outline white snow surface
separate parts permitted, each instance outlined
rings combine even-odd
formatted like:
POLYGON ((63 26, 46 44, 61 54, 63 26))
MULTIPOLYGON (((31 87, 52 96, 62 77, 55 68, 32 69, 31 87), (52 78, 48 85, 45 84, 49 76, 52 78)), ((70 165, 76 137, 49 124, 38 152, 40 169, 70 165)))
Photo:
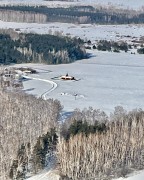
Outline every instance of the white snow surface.
POLYGON ((28 180, 60 180, 60 176, 53 170, 49 170, 49 171, 44 170, 43 172, 29 178, 25 178, 28 180))
POLYGON ((144 171, 143 171, 136 173, 136 174, 131 176, 127 178, 120 178, 116 180, 144 180, 144 171))
POLYGON ((53 1, 35 0, 1 0, 0 3, 1 4, 9 4, 11 5, 16 4, 25 5, 23 4, 30 5, 44 5, 52 7, 63 7, 79 5, 85 5, 98 6, 102 6, 111 7, 113 6, 119 8, 129 9, 133 9, 137 10, 142 9, 142 8, 144 5, 144 1, 142 0, 109 0, 78 0, 73 0, 73 2, 59 1, 53 1))
MULTIPOLYGON (((29 88, 24 90, 26 91, 25 92, 33 91, 34 94, 35 88, 37 91, 37 87, 34 88, 34 86, 38 84, 38 86, 39 86, 43 87, 42 83, 44 82, 48 84, 45 85, 51 85, 51 87, 47 87, 47 91, 45 88, 45 92, 44 90, 42 87, 43 92, 44 91, 42 94, 41 92, 41 97, 45 100, 48 98, 46 96, 57 88, 57 84, 54 82, 50 80, 43 79, 36 77, 22 76, 25 78, 29 81, 29 80, 34 80, 33 83, 34 81, 34 85, 33 88, 29 88), (40 82, 37 82, 38 81, 40 82)), ((26 87, 27 86, 25 82, 25 87, 26 89, 26 87)))
MULTIPOLYGON (((34 176, 30 178, 28 178, 28 180, 57 180, 55 175, 54 179, 53 178, 53 176, 51 176, 51 171, 47 171, 49 172, 44 172, 34 176)), ((121 178, 123 177, 116 179, 112 179, 115 180, 143 180, 144 178, 144 171, 139 171, 141 172, 137 172, 132 175, 130 175, 130 176, 126 178, 121 178)))
MULTIPOLYGON (((45 172, 38 175, 34 176, 30 178, 27 179, 29 180, 56 180, 56 178, 54 179, 52 179, 50 173, 51 171, 47 172, 45 172)), ((130 177, 125 178, 113 179, 116 180, 143 180, 144 178, 144 171, 140 171, 142 172, 138 172, 134 175, 128 176, 130 177)))
POLYGON ((59 22, 53 23, 42 24, 32 23, 24 23, 8 22, 4 22, 0 20, 0 28, 3 29, 7 29, 11 28, 16 30, 20 30, 20 32, 29 33, 50 34, 55 34, 59 32, 60 34, 69 36, 74 37, 79 37, 85 40, 89 40, 90 39, 94 44, 96 40, 106 40, 121 41, 125 41, 130 42, 133 40, 137 40, 142 36, 144 36, 144 24, 134 25, 135 24, 129 25, 109 25, 83 24, 77 25, 79 24, 61 23, 57 23, 59 22))
MULTIPOLYGON (((92 53, 93 57, 70 64, 53 65, 31 64, 24 64, 24 66, 29 66, 34 68, 40 71, 39 74, 31 75, 32 77, 42 79, 53 81, 57 84, 57 88, 45 95, 45 98, 52 98, 60 100, 60 101, 64 107, 64 111, 70 112, 77 108, 83 109, 83 108, 91 106, 97 109, 101 109, 109 113, 113 111, 115 106, 122 106, 128 110, 131 110, 137 108, 144 108, 144 99, 143 101, 144 93, 144 56, 136 54, 135 55, 126 53, 113 53, 107 52, 89 51, 89 53, 92 53), (65 75, 67 73, 73 76, 80 81, 72 81, 56 80, 50 79, 61 75, 65 75), (79 95, 75 99, 75 94, 79 95), (46 74, 46 70, 51 70, 49 71, 46 74)), ((29 89, 31 90, 26 92, 40 96, 47 91, 53 87, 47 82, 43 82, 35 80, 29 80, 24 82, 25 90, 29 89), (35 88, 34 90, 31 88, 35 88)), ((21 64, 16 66, 22 66, 21 64)))
MULTIPOLYGON (((44 172, 34 176, 30 178, 27 179, 29 180, 57 180, 55 175, 54 179, 53 178, 51 175, 51 171, 47 171, 49 172, 44 172)), ((114 179, 115 180, 143 180, 144 178, 144 171, 139 171, 141 172, 138 172, 126 178, 122 178, 114 179)))

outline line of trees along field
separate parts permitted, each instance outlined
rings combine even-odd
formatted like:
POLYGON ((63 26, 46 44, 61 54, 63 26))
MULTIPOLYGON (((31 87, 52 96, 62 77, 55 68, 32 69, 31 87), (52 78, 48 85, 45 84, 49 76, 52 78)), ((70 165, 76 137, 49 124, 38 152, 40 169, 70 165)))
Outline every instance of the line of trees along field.
POLYGON ((11 36, 7 34, 0 34, 0 63, 2 64, 17 63, 31 63, 29 62, 38 63, 56 64, 65 63, 70 63, 87 57, 83 44, 83 41, 80 39, 75 39, 77 38, 72 39, 67 37, 62 37, 51 35, 26 34, 22 34, 16 35, 16 37, 15 38, 11 38, 11 36))
POLYGON ((51 8, 44 6, 34 6, 36 7, 30 6, 1 6, 0 9, 1 13, 0 13, 2 20, 10 21, 15 19, 15 21, 20 22, 29 22, 29 19, 34 22, 38 21, 39 22, 43 23, 44 22, 57 22, 78 23, 89 23, 110 24, 123 24, 140 23, 144 23, 144 15, 143 11, 126 10, 120 9, 114 9, 110 8, 106 9, 101 7, 102 8, 95 8, 91 6, 78 6, 65 8, 59 7, 61 8, 51 8), (21 18, 17 18, 17 14, 19 14, 21 18), (11 14, 13 15, 9 18, 8 19, 10 13, 11 14), (25 15, 27 11, 28 15, 25 15))
POLYGON ((110 51, 117 52, 124 51, 126 52, 130 49, 132 49, 132 46, 125 42, 124 41, 122 42, 109 41, 105 40, 100 40, 95 44, 91 47, 91 45, 92 45, 90 40, 86 42, 88 43, 87 44, 86 49, 92 49, 90 48, 96 49, 100 51, 110 51))

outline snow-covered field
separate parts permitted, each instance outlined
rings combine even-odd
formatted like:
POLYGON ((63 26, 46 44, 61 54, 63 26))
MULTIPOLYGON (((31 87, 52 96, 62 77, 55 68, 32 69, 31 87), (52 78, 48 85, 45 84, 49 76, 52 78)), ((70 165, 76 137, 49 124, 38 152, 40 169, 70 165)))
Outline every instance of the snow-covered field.
POLYGON ((77 0, 73 0, 73 2, 58 1, 34 0, 2 0, 0 2, 0 4, 22 4, 20 5, 24 4, 39 5, 44 5, 54 7, 64 7, 68 6, 83 5, 89 5, 96 6, 101 5, 109 7, 110 6, 114 6, 120 8, 137 9, 135 10, 141 9, 144 5, 144 1, 142 0, 136 0, 138 1, 132 0, 77 0))
MULTIPOLYGON (((142 99, 144 90, 143 86, 144 82, 143 78, 144 76, 143 72, 144 66, 144 59, 143 55, 132 55, 129 53, 119 53, 121 54, 110 53, 94 52, 94 57, 90 58, 91 59, 76 62, 72 64, 51 66, 41 65, 30 65, 33 67, 52 71, 53 72, 42 71, 33 78, 50 79, 56 76, 65 75, 68 71, 69 75, 75 76, 76 79, 80 79, 80 81, 74 81, 69 82, 63 81, 55 81, 58 85, 57 89, 47 95, 50 97, 59 99, 64 106, 64 111, 72 111, 76 108, 82 108, 91 106, 105 110, 107 112, 113 111, 114 107, 118 105, 121 105, 128 109, 143 107, 144 104, 142 99), (77 95, 75 98, 75 93, 77 95)), ((144 25, 89 25, 80 25, 56 23, 40 24, 17 23, 9 22, 1 22, 1 28, 11 28, 15 29, 19 28, 21 32, 51 33, 54 34, 55 31, 60 32, 64 35, 75 36, 80 37, 84 39, 89 39, 94 42, 101 39, 112 40, 125 40, 130 42, 134 39, 138 39, 142 36, 144 36, 144 25)), ((51 88, 50 84, 43 81, 38 80, 29 80, 24 83, 26 92, 35 94, 35 95, 39 96, 46 92, 47 89, 51 88)))
POLYGON ((21 32, 29 33, 29 32, 33 33, 46 34, 60 34, 69 36, 74 37, 79 37, 85 40, 89 40, 89 39, 94 42, 96 41, 94 40, 104 40, 125 41, 130 42, 133 40, 137 40, 142 36, 144 36, 144 24, 134 25, 104 25, 88 24, 82 25, 84 24, 79 25, 64 23, 49 23, 45 24, 29 23, 24 23, 6 22, 0 21, 0 28, 2 29, 6 29, 10 28, 18 30, 21 32))
MULTIPOLYGON (((95 54, 92 50, 93 57, 89 59, 78 61, 74 63, 70 64, 54 65, 50 65, 30 64, 25 66, 30 66, 37 69, 41 73, 34 75, 30 75, 36 78, 45 79, 53 81, 57 84, 57 88, 44 96, 47 98, 52 98, 60 100, 64 107, 64 111, 69 112, 73 111, 76 107, 82 109, 86 107, 92 106, 94 108, 102 109, 108 113, 113 111, 115 106, 122 106, 129 110, 136 108, 144 108, 144 56, 136 54, 137 55, 131 55, 127 53, 115 53, 103 52, 105 53, 95 51, 95 54), (56 80, 50 79, 61 75, 65 75, 67 73, 73 76, 80 81, 72 81, 56 80), (43 70, 51 70, 46 73, 47 72, 43 70)), ((26 91, 35 95, 40 96, 46 91, 48 91, 51 87, 49 87, 48 82, 44 82, 33 80, 29 80, 24 82, 24 86, 26 91)))

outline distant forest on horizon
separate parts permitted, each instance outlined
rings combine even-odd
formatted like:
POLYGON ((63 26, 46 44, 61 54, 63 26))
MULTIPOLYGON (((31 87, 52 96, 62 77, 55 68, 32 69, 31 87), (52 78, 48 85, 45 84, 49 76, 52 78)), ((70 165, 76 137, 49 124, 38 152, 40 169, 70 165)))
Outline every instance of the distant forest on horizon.
MULTIPOLYGON (((26 22, 27 21, 26 14, 29 13, 32 15, 41 15, 41 16, 38 21, 39 23, 52 22, 74 23, 82 23, 80 24, 87 23, 110 24, 129 24, 136 23, 134 24, 144 23, 144 12, 140 11, 118 9, 93 8, 95 7, 89 6, 77 6, 64 8, 62 7, 58 7, 54 8, 43 6, 34 6, 36 7, 30 6, 1 6, 0 9, 0 18, 3 20, 10 21, 11 16, 9 15, 8 14, 9 19, 7 19, 7 14, 9 13, 13 13, 19 12, 20 14, 24 14, 22 19, 20 20, 24 22, 26 22)), ((16 16, 16 21, 18 21, 16 16)))

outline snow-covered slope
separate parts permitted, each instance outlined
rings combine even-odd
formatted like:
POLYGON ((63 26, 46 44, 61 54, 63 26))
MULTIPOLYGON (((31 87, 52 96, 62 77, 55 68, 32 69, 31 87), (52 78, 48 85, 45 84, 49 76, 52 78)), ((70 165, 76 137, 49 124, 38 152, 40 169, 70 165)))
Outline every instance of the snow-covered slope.
POLYGON ((127 178, 120 178, 116 180, 144 180, 144 171, 140 171, 142 172, 138 172, 138 173, 127 178))

